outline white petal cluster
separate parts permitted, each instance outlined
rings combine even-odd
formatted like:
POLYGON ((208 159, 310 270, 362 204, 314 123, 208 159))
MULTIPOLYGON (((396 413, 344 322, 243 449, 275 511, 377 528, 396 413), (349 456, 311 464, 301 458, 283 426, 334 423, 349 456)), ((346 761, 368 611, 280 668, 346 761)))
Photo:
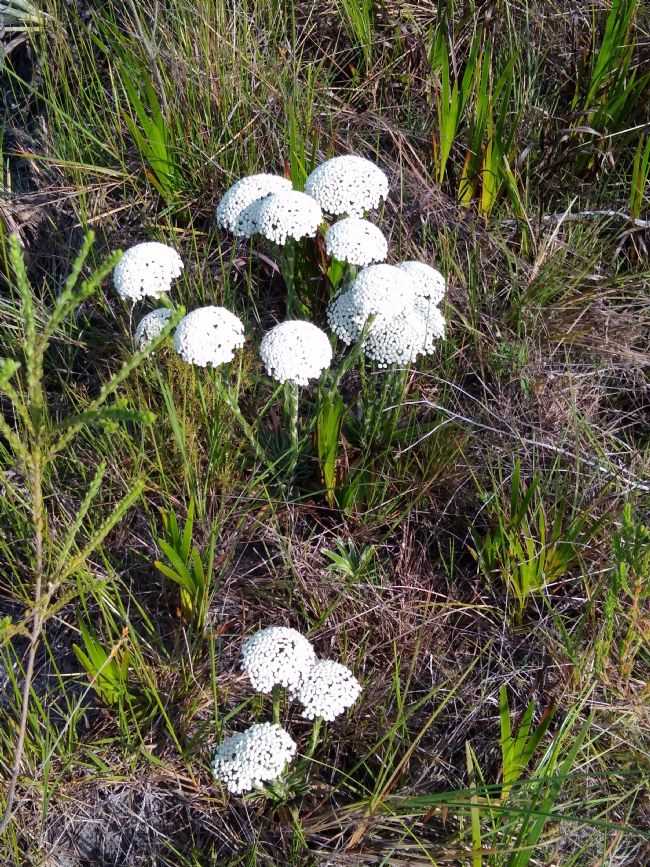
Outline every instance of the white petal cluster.
POLYGON ((171 308, 158 308, 148 313, 141 319, 136 328, 134 335, 134 341, 137 348, 141 350, 145 347, 159 335, 167 324, 172 314, 171 308))
POLYGON ((355 702, 361 693, 361 686, 350 670, 346 666, 331 660, 320 660, 314 664, 299 689, 295 691, 294 695, 303 705, 302 717, 309 719, 314 719, 318 717, 331 722, 355 702))
POLYGON ((363 216, 364 212, 378 207, 381 202, 388 195, 388 180, 383 171, 367 159, 354 155, 345 155, 330 159, 318 166, 308 177, 305 186, 305 192, 316 199, 325 212, 335 215, 344 215, 363 216))
POLYGON ((396 315, 414 300, 414 293, 411 282, 403 272, 394 266, 386 264, 379 264, 366 267, 359 272, 350 289, 351 296, 364 322, 371 314, 387 317, 396 315))
POLYGON ((361 271, 352 286, 335 298, 328 308, 328 321, 333 331, 343 342, 350 344, 358 340, 369 314, 376 315, 364 341, 364 354, 380 366, 414 363, 418 356, 432 354, 438 340, 444 336, 445 321, 437 305, 444 295, 445 281, 440 273, 426 264, 417 262, 406 262, 396 267, 384 264, 369 267, 361 271))
POLYGON ((248 676, 252 686, 257 692, 270 693, 275 685, 296 689, 317 659, 310 641, 293 628, 271 626, 259 631, 245 641, 242 647, 242 667, 248 676))
POLYGON ((318 379, 323 371, 329 367, 332 359, 332 350, 329 339, 321 329, 309 322, 297 320, 290 320, 277 325, 264 335, 260 348, 260 355, 269 376, 279 382, 290 382, 296 385, 305 386, 313 379, 318 379))
POLYGON ((349 287, 331 301, 327 309, 328 324, 335 335, 347 345, 354 343, 359 337, 364 323, 360 322, 360 318, 350 292, 349 287))
POLYGON ((438 308, 425 299, 417 299, 414 305, 391 320, 380 319, 374 323, 364 344, 364 354, 377 363, 380 368, 388 367, 393 364, 402 365, 415 362, 418 356, 430 354, 433 350, 437 339, 444 336, 444 319, 438 308))
POLYGON ((350 288, 337 297, 328 307, 328 321, 335 334, 344 342, 348 344, 355 342, 359 337, 368 318, 373 315, 384 320, 391 320, 414 303, 415 296, 411 282, 403 271, 392 265, 381 264, 369 266, 360 271, 350 288))
POLYGON ((272 194, 261 199, 249 208, 251 223, 255 223, 255 231, 282 247, 289 239, 299 240, 304 237, 314 237, 323 219, 321 208, 316 200, 302 192, 290 190, 272 194))
POLYGON ((255 220, 256 208, 251 206, 256 205, 260 199, 270 194, 291 190, 292 186, 289 180, 281 176, 269 174, 256 174, 240 179, 226 191, 217 208, 216 217, 218 225, 239 237, 250 237, 257 231, 257 224, 255 220))
POLYGON ((406 272, 412 281, 415 292, 418 296, 429 299, 435 304, 439 304, 444 297, 446 290, 446 282, 444 277, 439 271, 424 263, 410 260, 401 263, 397 266, 406 272))
POLYGON ((244 345, 244 326, 239 318, 223 307, 208 306, 193 310, 184 317, 177 326, 174 338, 174 348, 185 362, 203 367, 209 366, 216 367, 232 360, 236 349, 244 345))
POLYGON ((288 733, 281 726, 267 722, 253 725, 246 731, 232 735, 224 740, 217 749, 213 761, 213 771, 215 778, 223 783, 231 793, 238 794, 252 790, 278 778, 296 753, 296 744, 288 733))
POLYGON ((344 262, 359 266, 364 266, 374 262, 381 262, 385 260, 387 254, 388 246, 386 239, 380 229, 369 221, 356 217, 347 217, 335 223, 327 232, 325 238, 326 251, 328 255, 344 262))
POLYGON ((444 338, 445 334, 445 320, 441 311, 434 301, 421 297, 417 297, 414 306, 414 312, 419 315, 423 323, 424 335, 420 351, 424 355, 428 355, 432 354, 436 347, 438 340, 444 338))
POLYGON ((144 242, 127 249, 113 271, 113 285, 120 297, 133 303, 147 296, 157 298, 169 291, 173 280, 180 276, 183 268, 183 261, 175 249, 158 242, 144 242))

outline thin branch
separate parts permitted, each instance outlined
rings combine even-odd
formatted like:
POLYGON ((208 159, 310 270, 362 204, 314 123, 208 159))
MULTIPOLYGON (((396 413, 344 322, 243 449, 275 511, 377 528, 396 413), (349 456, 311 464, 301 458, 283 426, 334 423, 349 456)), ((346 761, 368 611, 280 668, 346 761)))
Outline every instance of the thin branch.
POLYGON ((40 605, 42 593, 43 575, 43 554, 44 510, 42 492, 42 458, 40 450, 37 446, 32 457, 30 477, 33 505, 32 509, 35 532, 35 579, 33 617, 28 656, 21 699, 21 712, 13 766, 8 788, 5 811, 0 824, 0 837, 3 835, 12 818, 17 784, 24 751, 31 685, 33 678, 36 654, 44 621, 44 614, 40 605))
MULTIPOLYGON (((635 218, 623 211, 610 209, 603 209, 601 210, 588 210, 571 213, 566 212, 543 215, 540 220, 541 223, 547 225, 554 225, 564 222, 577 222, 587 220, 614 218, 624 221, 634 228, 645 229, 650 229, 650 220, 635 218)), ((513 219, 499 221, 504 225, 515 225, 521 221, 513 219)))

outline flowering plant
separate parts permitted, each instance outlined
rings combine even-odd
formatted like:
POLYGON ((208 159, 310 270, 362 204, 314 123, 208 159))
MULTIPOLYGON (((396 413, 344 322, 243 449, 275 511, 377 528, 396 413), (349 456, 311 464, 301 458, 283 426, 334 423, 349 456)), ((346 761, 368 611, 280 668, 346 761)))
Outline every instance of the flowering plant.
MULTIPOLYGON (((240 240, 260 239, 277 259, 286 284, 286 320, 267 331, 260 344, 260 357, 268 376, 282 386, 289 434, 288 460, 282 462, 292 482, 301 450, 299 427, 300 389, 319 382, 317 435, 326 430, 323 421, 338 405, 336 395, 342 372, 361 355, 380 368, 408 365, 433 352, 445 332, 445 321, 439 306, 446 290, 444 276, 424 262, 386 263, 389 243, 377 225, 366 218, 369 212, 378 208, 388 197, 388 178, 376 164, 355 154, 329 158, 307 175, 302 192, 286 176, 262 173, 239 179, 224 193, 216 209, 216 224, 240 240), (328 301, 321 310, 334 337, 344 345, 358 347, 331 377, 327 374, 334 356, 335 341, 309 319, 317 309, 318 295, 311 290, 326 285, 328 301)), ((239 408, 238 397, 225 380, 223 369, 245 344, 245 325, 232 311, 212 305, 191 310, 178 324, 172 346, 185 363, 207 369, 219 394, 233 413, 259 461, 275 473, 277 468, 239 408)), ((113 273, 113 283, 119 295, 133 304, 148 297, 162 300, 166 307, 154 309, 142 318, 133 337, 137 346, 145 346, 161 332, 173 307, 167 293, 183 269, 183 262, 174 248, 151 240, 129 248, 113 273)), ((332 467, 322 470, 331 501, 332 467)), ((319 454, 332 454, 331 447, 324 448, 319 441, 319 454)), ((341 431, 335 417, 329 429, 341 431)))
MULTIPOLYGON (((366 217, 388 197, 388 178, 377 165, 357 155, 343 155, 324 161, 306 177, 303 191, 293 188, 290 179, 274 175, 256 175, 240 179, 228 189, 217 206, 217 224, 234 235, 268 244, 286 283, 286 319, 264 335, 259 354, 269 377, 284 385, 284 409, 290 436, 290 475, 292 480, 300 451, 299 430, 299 389, 322 378, 332 362, 333 350, 325 334, 308 320, 318 311, 319 287, 325 286, 329 302, 322 311, 333 335, 346 346, 357 345, 367 360, 381 368, 412 364, 420 357, 432 354, 444 332, 444 318, 438 306, 445 293, 445 277, 424 263, 412 261, 386 265, 389 244, 378 226, 366 217)), ((337 404, 335 397, 343 368, 320 386, 318 434, 325 428, 321 422, 337 404)), ((323 475, 331 478, 331 470, 323 470, 323 475)))
POLYGON ((301 768, 297 768, 290 780, 285 773, 297 750, 297 744, 280 724, 282 691, 286 690, 289 700, 298 700, 302 706, 302 717, 313 721, 309 743, 303 758, 311 759, 317 746, 320 729, 324 721, 333 721, 355 703, 361 692, 361 686, 350 670, 336 661, 318 659, 310 642, 294 628, 271 626, 259 631, 244 642, 241 653, 242 667, 255 691, 273 696, 273 722, 258 723, 243 732, 226 737, 216 748, 212 766, 214 777, 235 795, 259 789, 269 797, 290 796, 294 786, 300 786, 301 768))

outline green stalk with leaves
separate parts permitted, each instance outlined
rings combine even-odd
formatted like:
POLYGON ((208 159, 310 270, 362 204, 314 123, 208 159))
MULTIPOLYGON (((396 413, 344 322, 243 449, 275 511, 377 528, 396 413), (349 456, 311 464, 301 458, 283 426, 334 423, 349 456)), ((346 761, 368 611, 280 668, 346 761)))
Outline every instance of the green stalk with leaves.
MULTIPOLYGON (((36 656, 45 624, 58 609, 57 597, 142 493, 144 484, 138 480, 101 523, 83 540, 84 521, 100 488, 104 470, 101 463, 67 533, 59 542, 48 533, 48 517, 45 500, 49 474, 57 457, 84 427, 118 421, 148 423, 154 420, 151 413, 124 409, 119 404, 109 405, 109 400, 130 374, 168 335, 181 316, 176 314, 160 335, 144 349, 133 354, 100 390, 98 395, 82 413, 58 417, 48 399, 44 373, 46 355, 61 327, 98 289, 120 259, 120 251, 110 255, 86 278, 79 281, 94 240, 93 233, 88 233, 65 284, 50 310, 37 310, 37 298, 30 284, 19 240, 14 234, 9 238, 9 257, 13 273, 12 288, 19 300, 22 337, 22 357, 0 359, 0 391, 11 405, 13 418, 0 416, 0 433, 25 475, 29 495, 22 507, 28 510, 32 531, 32 595, 21 623, 4 623, 4 642, 16 634, 27 635, 29 640, 13 764, 7 790, 4 815, 0 823, 0 834, 6 829, 11 819, 23 754, 36 656)), ((69 599, 69 593, 63 593, 63 599, 69 599)))

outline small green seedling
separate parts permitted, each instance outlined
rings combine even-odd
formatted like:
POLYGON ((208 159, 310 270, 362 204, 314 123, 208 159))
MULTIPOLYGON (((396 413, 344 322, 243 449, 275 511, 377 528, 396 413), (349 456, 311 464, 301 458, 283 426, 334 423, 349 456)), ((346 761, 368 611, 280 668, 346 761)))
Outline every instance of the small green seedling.
POLYGON ((502 778, 501 803, 506 802, 513 784, 519 780, 530 763, 537 748, 548 728, 553 716, 553 707, 548 708, 543 715, 539 724, 533 728, 532 723, 535 707, 533 700, 529 703, 515 731, 512 731, 507 690, 504 684, 500 688, 499 709, 501 729, 500 744, 502 756, 502 778))
POLYGON ((128 679, 130 660, 129 650, 124 646, 128 635, 126 629, 120 640, 107 650, 99 640, 85 624, 81 623, 80 627, 83 649, 76 644, 72 647, 76 657, 89 676, 91 686, 103 702, 110 706, 118 706, 134 700, 134 696, 130 693, 128 679))
POLYGON ((602 521, 593 518, 588 510, 576 510, 572 516, 567 515, 564 498, 546 496, 542 486, 542 475, 535 473, 527 484, 521 479, 521 464, 517 461, 512 472, 509 504, 495 498, 489 507, 494 523, 493 527, 482 536, 474 536, 475 547, 470 549, 484 575, 489 578, 496 574, 501 576, 514 598, 515 620, 521 622, 525 608, 532 596, 541 592, 548 584, 560 580, 579 559, 581 548, 594 537, 602 521))
POLYGON ((157 539, 158 546, 168 560, 166 564, 157 559, 154 565, 161 573, 179 586, 181 615, 186 622, 191 623, 200 631, 204 629, 207 610, 211 576, 213 567, 216 536, 214 529, 210 536, 207 552, 203 555, 193 543, 193 537, 195 502, 191 499, 186 520, 182 530, 174 512, 170 510, 162 512, 164 536, 157 539))

